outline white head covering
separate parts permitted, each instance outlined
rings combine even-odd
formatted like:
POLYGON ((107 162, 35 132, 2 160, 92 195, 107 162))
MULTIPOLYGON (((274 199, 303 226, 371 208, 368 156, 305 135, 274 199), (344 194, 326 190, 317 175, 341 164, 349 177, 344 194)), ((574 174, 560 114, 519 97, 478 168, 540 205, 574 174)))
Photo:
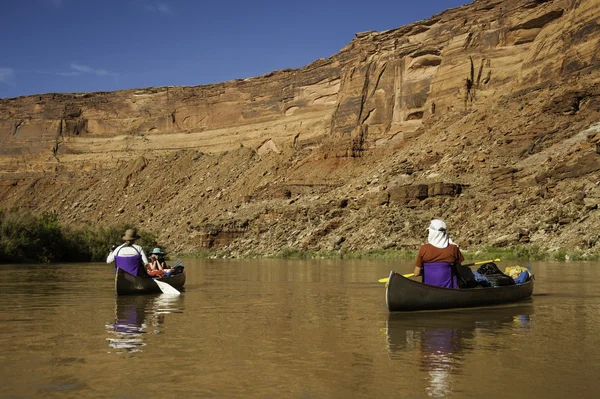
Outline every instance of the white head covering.
POLYGON ((428 236, 428 242, 434 246, 438 248, 446 248, 450 244, 454 244, 450 238, 447 233, 447 228, 446 224, 442 221, 437 219, 433 219, 430 224, 428 228, 429 233, 428 236))

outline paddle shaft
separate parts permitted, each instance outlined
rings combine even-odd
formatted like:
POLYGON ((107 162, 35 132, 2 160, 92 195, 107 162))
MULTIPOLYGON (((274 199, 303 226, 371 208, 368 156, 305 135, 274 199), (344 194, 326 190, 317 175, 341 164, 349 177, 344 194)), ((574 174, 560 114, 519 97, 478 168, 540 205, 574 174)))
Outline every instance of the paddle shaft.
POLYGON ((496 258, 496 259, 489 260, 477 262, 475 262, 467 264, 463 264, 460 266, 470 266, 486 264, 487 263, 500 262, 501 260, 500 258, 496 258))

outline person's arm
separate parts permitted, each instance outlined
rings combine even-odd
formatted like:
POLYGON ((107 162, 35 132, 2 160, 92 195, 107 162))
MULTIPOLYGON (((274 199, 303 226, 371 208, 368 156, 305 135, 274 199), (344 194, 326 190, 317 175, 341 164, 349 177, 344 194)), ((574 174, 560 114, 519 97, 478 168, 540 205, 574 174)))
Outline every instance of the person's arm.
POLYGON ((114 244, 109 254, 106 261, 109 264, 114 262, 116 253, 121 247, 121 246, 114 248, 114 244))
POLYGON ((423 258, 422 260, 423 254, 423 248, 422 246, 419 250, 417 257, 415 261, 414 276, 420 276, 421 274, 422 269, 423 265, 423 258))
POLYGON ((464 262, 464 258, 463 255, 457 245, 456 250, 457 252, 456 257, 455 264, 458 268, 464 262))
POLYGON ((142 260, 145 266, 146 265, 149 263, 149 262, 147 257, 142 248, 138 246, 139 251, 141 256, 142 256, 142 260))

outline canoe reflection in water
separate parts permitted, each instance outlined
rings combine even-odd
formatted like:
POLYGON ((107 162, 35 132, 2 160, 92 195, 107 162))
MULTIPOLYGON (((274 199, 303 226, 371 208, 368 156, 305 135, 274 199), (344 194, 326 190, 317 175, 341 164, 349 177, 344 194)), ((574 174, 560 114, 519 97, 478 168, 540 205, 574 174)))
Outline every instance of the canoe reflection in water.
POLYGON ((145 295, 131 295, 129 296, 116 296, 115 315, 114 323, 106 324, 107 331, 110 335, 107 339, 110 347, 118 350, 114 353, 133 352, 141 352, 146 344, 144 338, 146 334, 162 334, 161 326, 165 323, 165 315, 171 313, 181 313, 183 308, 183 296, 155 295, 157 296, 145 295))
POLYGON ((439 397, 446 397, 453 394, 452 383, 452 375, 461 374, 461 369, 467 355, 473 351, 484 352, 489 351, 491 357, 495 349, 510 346, 512 334, 529 331, 533 309, 532 305, 510 305, 506 307, 494 307, 436 312, 400 313, 389 313, 386 330, 390 360, 402 360, 405 364, 410 364, 429 374, 428 385, 425 389, 428 396, 439 397))

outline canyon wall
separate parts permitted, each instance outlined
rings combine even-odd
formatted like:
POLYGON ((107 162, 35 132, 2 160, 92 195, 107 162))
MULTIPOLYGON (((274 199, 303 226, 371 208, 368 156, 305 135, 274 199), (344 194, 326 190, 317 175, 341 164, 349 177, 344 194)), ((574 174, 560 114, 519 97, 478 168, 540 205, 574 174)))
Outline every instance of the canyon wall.
POLYGON ((174 251, 215 250, 232 256, 269 255, 289 250, 368 250, 394 248, 416 249, 424 239, 425 228, 432 217, 444 218, 460 247, 473 250, 489 246, 535 246, 550 250, 599 254, 600 155, 599 82, 600 2, 591 0, 479 0, 397 29, 359 33, 339 53, 296 70, 276 71, 263 76, 195 87, 161 87, 98 93, 48 94, 0 100, 0 207, 18 206, 35 211, 56 211, 64 222, 72 225, 130 223, 158 233, 161 244, 174 251))

